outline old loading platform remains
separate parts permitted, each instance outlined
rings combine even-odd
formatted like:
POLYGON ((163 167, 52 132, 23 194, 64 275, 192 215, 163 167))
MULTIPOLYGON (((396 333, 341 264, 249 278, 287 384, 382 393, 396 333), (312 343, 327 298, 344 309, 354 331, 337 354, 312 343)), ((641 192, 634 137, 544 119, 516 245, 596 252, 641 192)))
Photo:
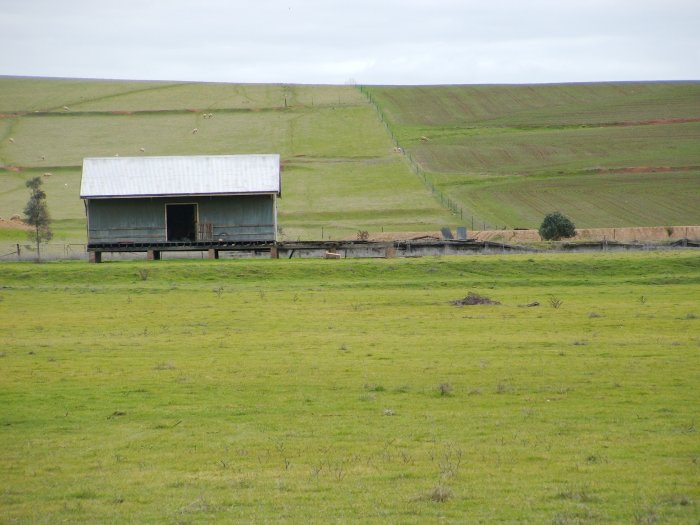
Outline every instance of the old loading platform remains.
POLYGON ((91 262, 101 262, 103 252, 146 252, 149 259, 159 259, 162 251, 208 251, 210 257, 217 258, 219 250, 264 249, 273 250, 277 240, 277 198, 281 197, 280 158, 278 154, 245 155, 129 157, 86 158, 83 162, 80 196, 85 202, 87 218, 87 248, 91 262))

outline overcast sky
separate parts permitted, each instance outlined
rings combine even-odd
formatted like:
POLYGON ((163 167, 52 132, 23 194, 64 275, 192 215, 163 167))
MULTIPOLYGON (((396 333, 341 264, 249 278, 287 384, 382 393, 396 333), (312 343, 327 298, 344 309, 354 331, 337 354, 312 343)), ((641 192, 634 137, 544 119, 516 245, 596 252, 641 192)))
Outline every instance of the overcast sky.
POLYGON ((445 84, 572 82, 618 80, 700 80, 700 1, 696 0, 389 0, 263 0, 241 1, 207 0, 0 0, 0 75, 273 83, 445 84))

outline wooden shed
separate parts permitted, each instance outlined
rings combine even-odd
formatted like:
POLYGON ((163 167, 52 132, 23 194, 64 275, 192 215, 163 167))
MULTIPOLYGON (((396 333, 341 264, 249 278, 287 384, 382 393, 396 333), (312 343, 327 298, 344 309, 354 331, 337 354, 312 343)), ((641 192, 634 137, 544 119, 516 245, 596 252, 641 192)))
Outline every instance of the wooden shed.
POLYGON ((281 194, 279 155, 275 154, 243 155, 84 158, 80 195, 85 203, 87 218, 87 242, 92 261, 100 262, 102 252, 129 251, 147 251, 150 258, 160 258, 160 252, 175 250, 210 250, 210 256, 218 257, 218 251, 258 245, 274 245, 277 238, 277 211, 276 200, 281 194))

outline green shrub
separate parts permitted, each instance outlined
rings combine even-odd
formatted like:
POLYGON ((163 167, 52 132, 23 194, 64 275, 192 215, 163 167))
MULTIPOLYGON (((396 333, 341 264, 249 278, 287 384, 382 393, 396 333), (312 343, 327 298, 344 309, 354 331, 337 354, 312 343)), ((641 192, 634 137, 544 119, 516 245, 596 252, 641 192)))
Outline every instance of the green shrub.
POLYGON ((545 240, 559 240, 563 238, 568 238, 576 236, 575 226, 571 220, 559 212, 553 212, 546 215, 539 229, 540 236, 545 240))

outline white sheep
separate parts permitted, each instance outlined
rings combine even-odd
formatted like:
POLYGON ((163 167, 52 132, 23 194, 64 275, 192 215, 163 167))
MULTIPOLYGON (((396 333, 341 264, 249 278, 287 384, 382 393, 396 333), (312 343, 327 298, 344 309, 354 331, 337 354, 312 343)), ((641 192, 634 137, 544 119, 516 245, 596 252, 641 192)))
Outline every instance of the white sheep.
POLYGON ((8 140, 8 142, 13 143, 15 142, 14 139, 15 138, 10 137, 8 140))
POLYGON ((197 134, 199 130, 197 129, 199 128, 195 128, 192 130, 192 134, 197 134))

